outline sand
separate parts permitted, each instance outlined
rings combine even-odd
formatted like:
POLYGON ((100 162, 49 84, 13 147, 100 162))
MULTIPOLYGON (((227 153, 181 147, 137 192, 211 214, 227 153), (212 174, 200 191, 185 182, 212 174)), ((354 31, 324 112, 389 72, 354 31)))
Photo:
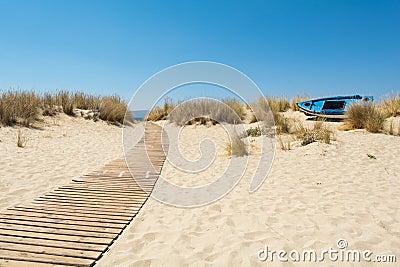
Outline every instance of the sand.
POLYGON ((54 117, 45 117, 43 122, 34 124, 37 129, 21 128, 21 132, 29 138, 25 148, 16 147, 18 128, 6 127, 0 128, 0 182, 0 210, 26 201, 30 201, 62 185, 69 183, 72 179, 97 169, 116 158, 122 157, 121 128, 101 121, 97 122, 86 120, 80 117, 74 118, 61 114, 54 117))
MULTIPOLYGON (((249 159, 249 167, 240 183, 226 196, 217 202, 198 208, 178 208, 150 199, 121 236, 99 262, 97 266, 202 266, 206 265, 225 266, 308 266, 308 263, 282 263, 277 260, 263 262, 258 260, 257 252, 266 246, 275 250, 285 249, 288 253, 292 250, 315 249, 319 254, 322 249, 338 249, 337 242, 341 238, 347 241, 349 250, 369 250, 374 253, 371 258, 378 254, 396 255, 399 262, 400 254, 400 212, 398 208, 400 201, 400 138, 383 134, 371 134, 361 130, 335 133, 335 140, 330 144, 315 143, 302 147, 295 147, 289 151, 277 149, 270 174, 258 191, 252 194, 248 192, 252 172, 256 166, 258 154, 250 154, 249 159), (367 154, 373 155, 376 159, 371 159, 367 154)), ((206 136, 216 142, 217 155, 212 165, 202 173, 189 175, 177 169, 170 163, 166 163, 162 171, 162 175, 179 185, 192 186, 211 181, 226 165, 229 159, 224 148, 228 139, 221 126, 208 127, 202 126, 187 126, 182 133, 180 143, 182 152, 188 159, 195 160, 201 156, 197 144, 206 136)), ((326 259, 323 266, 374 266, 379 264, 335 262, 326 259)), ((332 129, 336 129, 340 123, 328 123, 332 129)), ((304 116, 298 113, 290 115, 305 120, 304 116)), ((386 263, 382 266, 398 266, 393 263, 386 263)), ((251 144, 258 145, 257 137, 251 144)))
MULTIPOLYGON (((373 251, 373 255, 382 254, 396 255, 400 261, 400 212, 398 208, 400 201, 400 137, 381 134, 371 134, 361 130, 336 133, 336 140, 330 144, 314 143, 303 147, 293 146, 293 150, 283 151, 277 148, 270 175, 255 193, 248 192, 251 177, 257 165, 259 155, 254 148, 249 157, 249 166, 239 184, 225 197, 211 204, 195 208, 179 208, 161 203, 150 198, 133 221, 95 266, 202 266, 206 265, 223 266, 308 266, 307 263, 282 263, 277 260, 261 262, 257 257, 257 252, 266 247, 275 250, 284 249, 288 252, 292 250, 314 249, 320 251, 331 247, 337 249, 337 241, 342 238, 347 240, 349 249, 373 251), (373 155, 376 159, 369 158, 367 154, 373 155)), ((0 128, 0 141, 1 156, 0 160, 1 194, 0 209, 33 199, 60 185, 68 183, 73 178, 98 168, 121 155, 121 128, 97 122, 63 116, 49 119, 43 130, 27 129, 30 138, 25 148, 17 148, 16 143, 17 128, 0 128)), ((216 143, 217 154, 211 166, 202 172, 189 175, 175 168, 173 164, 166 163, 161 173, 164 177, 179 185, 195 186, 210 182, 223 171, 230 159, 225 149, 228 138, 221 126, 187 126, 182 132, 179 144, 182 152, 188 160, 197 160, 201 155, 197 145, 206 136, 216 143)), ((326 259, 323 266, 377 266, 378 264, 335 262, 326 259)), ((253 138, 251 144, 256 147, 260 145, 260 138, 253 138)), ((330 127, 336 129, 339 123, 329 123, 330 127)), ((378 266, 396 266, 391 262, 378 266)), ((290 115, 304 119, 300 113, 290 115)))

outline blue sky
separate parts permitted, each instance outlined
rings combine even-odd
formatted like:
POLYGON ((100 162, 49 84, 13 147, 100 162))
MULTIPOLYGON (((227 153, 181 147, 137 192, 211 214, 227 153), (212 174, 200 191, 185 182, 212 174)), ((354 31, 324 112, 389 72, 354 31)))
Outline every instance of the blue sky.
MULTIPOLYGON (((129 100, 136 89, 150 76, 165 68, 178 63, 197 60, 213 61, 227 64, 243 72, 256 82, 263 92, 270 95, 285 95, 306 94, 316 96, 359 93, 379 96, 400 91, 400 1, 388 0, 378 1, 326 0, 304 1, 300 0, 258 1, 124 1, 0 0, 0 89, 53 90, 59 89, 78 90, 106 95, 116 93, 129 100)), ((145 108, 149 105, 144 102, 141 108, 145 108)))

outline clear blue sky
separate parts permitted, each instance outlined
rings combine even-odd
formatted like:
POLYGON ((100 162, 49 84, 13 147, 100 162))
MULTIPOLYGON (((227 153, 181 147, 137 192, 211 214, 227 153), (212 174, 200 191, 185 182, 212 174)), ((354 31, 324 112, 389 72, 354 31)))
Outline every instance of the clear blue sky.
POLYGON ((117 93, 126 99, 150 76, 166 67, 179 63, 196 60, 210 60, 230 65, 242 71, 255 81, 264 92, 274 95, 305 93, 318 96, 355 93, 383 95, 400 89, 400 0, 368 1, 337 0, 249 1, 124 1, 0 0, 0 89, 53 90, 57 89, 80 90, 90 93, 109 94, 117 93))

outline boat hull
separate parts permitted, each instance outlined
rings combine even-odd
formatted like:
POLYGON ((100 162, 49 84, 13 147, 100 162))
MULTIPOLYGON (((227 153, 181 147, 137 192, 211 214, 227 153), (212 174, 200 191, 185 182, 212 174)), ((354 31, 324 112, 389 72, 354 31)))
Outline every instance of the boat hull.
POLYGON ((307 101, 296 103, 300 110, 304 113, 309 116, 316 116, 325 118, 338 119, 342 119, 346 117, 346 111, 350 108, 351 104, 363 103, 368 103, 373 101, 373 96, 367 96, 353 95, 351 96, 338 96, 325 98, 315 99, 307 101))

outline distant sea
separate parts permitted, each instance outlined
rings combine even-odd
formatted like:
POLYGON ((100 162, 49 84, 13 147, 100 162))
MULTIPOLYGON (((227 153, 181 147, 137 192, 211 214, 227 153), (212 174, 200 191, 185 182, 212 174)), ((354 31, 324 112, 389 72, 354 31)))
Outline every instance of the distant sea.
POLYGON ((134 119, 139 121, 143 121, 146 116, 148 112, 148 110, 136 110, 132 112, 134 116, 134 119))

